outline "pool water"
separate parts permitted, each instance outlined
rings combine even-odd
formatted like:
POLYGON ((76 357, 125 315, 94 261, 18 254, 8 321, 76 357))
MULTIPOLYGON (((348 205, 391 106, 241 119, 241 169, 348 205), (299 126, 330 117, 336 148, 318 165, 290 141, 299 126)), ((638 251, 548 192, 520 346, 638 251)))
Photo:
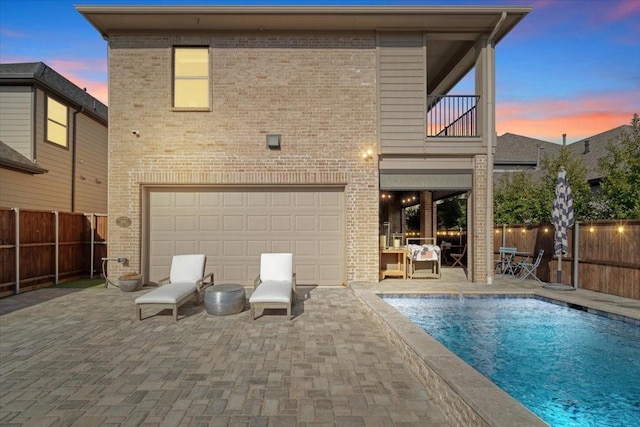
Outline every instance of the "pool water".
POLYGON ((384 296, 383 299, 462 359, 504 390, 551 426, 640 426, 640 326, 533 298, 486 298, 398 297, 384 296))

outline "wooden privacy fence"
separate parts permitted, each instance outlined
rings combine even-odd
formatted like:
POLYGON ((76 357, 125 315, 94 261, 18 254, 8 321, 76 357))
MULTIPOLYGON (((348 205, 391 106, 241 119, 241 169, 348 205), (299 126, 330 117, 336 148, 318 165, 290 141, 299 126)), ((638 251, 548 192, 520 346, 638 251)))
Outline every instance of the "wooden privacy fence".
MULTIPOLYGON (((609 221, 579 221, 569 232, 569 255, 562 257, 562 282, 585 289, 636 299, 640 299, 640 220, 613 220, 609 221)), ((494 230, 494 249, 497 255, 499 246, 516 247, 519 252, 527 252, 533 257, 543 248, 544 256, 536 274, 543 282, 557 282, 558 259, 554 254, 554 228, 550 223, 537 226, 517 225, 496 226, 494 230)))
POLYGON ((0 297, 11 295, 48 286, 54 284, 84 277, 93 277, 96 273, 101 274, 101 259, 107 256, 107 216, 100 214, 89 214, 0 208, 0 297))

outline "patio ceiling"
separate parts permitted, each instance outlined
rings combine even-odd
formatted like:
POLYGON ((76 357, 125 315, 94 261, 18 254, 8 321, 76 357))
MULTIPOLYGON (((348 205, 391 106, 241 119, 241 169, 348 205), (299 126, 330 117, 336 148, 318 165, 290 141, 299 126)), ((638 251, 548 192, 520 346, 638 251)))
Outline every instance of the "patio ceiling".
POLYGON ((208 6, 98 6, 80 5, 75 8, 108 40, 111 35, 135 32, 164 33, 195 33, 225 31, 338 31, 425 31, 428 45, 427 52, 427 90, 430 95, 444 95, 474 67, 476 57, 475 42, 495 31, 495 43, 499 42, 532 9, 528 7, 442 6, 400 7, 351 7, 329 6, 307 7, 230 7, 208 6), (504 11, 507 15, 503 22, 495 29, 504 11))

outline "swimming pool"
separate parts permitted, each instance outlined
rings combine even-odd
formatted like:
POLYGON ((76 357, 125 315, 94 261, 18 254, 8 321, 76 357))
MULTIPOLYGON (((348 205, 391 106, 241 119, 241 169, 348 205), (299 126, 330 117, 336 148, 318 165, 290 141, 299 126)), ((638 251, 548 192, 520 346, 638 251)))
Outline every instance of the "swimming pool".
POLYGON ((531 298, 452 298, 424 297, 414 298, 383 296, 384 300, 409 318, 416 324, 552 426, 636 426, 640 416, 640 326, 531 298))

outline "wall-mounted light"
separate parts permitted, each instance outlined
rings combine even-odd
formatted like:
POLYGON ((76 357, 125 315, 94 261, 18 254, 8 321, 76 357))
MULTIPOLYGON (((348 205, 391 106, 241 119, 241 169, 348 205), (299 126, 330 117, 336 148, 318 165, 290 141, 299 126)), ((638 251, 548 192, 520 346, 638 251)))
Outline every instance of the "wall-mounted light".
POLYGON ((267 134, 266 137, 266 144, 268 148, 273 150, 277 150, 281 149, 281 135, 279 134, 267 134))
POLYGON ((374 153, 372 149, 370 148, 369 148, 362 153, 362 158, 366 161, 372 160, 374 156, 374 153))
POLYGON ((619 233, 623 233, 624 229, 625 228, 621 225, 617 227, 617 232, 619 233))

